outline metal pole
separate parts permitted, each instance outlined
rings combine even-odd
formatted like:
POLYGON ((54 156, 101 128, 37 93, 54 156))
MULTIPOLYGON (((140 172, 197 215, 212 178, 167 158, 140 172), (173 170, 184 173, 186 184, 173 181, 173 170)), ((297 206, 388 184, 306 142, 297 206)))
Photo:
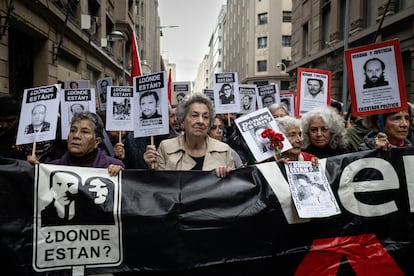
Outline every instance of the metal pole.
POLYGON ((154 51, 153 54, 153 58, 152 71, 153 73, 157 71, 158 66, 156 66, 157 62, 157 55, 158 47, 156 46, 157 42, 157 32, 158 26, 154 26, 154 43, 153 47, 154 51))
MULTIPOLYGON (((348 87, 348 80, 346 66, 345 56, 344 54, 343 61, 343 79, 342 100, 342 104, 343 102, 342 110, 344 113, 347 109, 347 105, 348 87)), ((346 0, 345 6, 344 35, 344 51, 348 49, 349 33, 349 16, 350 4, 350 0, 346 0)))
POLYGON ((127 39, 123 38, 123 75, 122 73, 123 79, 123 86, 125 86, 125 71, 126 67, 125 64, 126 60, 125 62, 126 56, 126 40, 127 39))

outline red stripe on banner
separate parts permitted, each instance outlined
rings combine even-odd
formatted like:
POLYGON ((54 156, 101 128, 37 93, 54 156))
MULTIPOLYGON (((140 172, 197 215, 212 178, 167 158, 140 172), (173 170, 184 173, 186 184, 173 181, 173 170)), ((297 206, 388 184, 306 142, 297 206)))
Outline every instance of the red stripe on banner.
POLYGON ((362 234, 364 235, 331 238, 314 240, 309 252, 305 257, 295 273, 295 276, 310 275, 328 275, 336 276, 343 256, 345 256, 356 275, 404 275, 398 265, 386 250, 374 234, 362 234))

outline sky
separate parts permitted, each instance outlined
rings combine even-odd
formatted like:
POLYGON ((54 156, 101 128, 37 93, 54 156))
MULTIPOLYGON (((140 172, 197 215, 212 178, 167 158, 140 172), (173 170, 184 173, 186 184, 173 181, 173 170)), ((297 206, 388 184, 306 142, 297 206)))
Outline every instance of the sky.
POLYGON ((176 64, 176 81, 194 81, 197 74, 198 68, 205 55, 209 52, 208 44, 213 31, 217 23, 217 19, 222 5, 226 4, 226 0, 158 0, 159 6, 160 26, 180 26, 176 28, 165 28, 162 30, 163 36, 161 37, 160 46, 163 57, 176 64))

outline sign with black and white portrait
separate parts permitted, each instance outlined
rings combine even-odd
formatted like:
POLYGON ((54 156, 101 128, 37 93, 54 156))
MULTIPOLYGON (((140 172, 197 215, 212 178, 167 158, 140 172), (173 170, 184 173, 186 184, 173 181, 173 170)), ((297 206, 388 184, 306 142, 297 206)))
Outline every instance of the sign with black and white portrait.
POLYGON ((297 112, 296 116, 299 117, 305 113, 317 107, 325 107, 330 104, 331 90, 331 72, 324 70, 309 68, 298 68, 298 91, 297 95, 298 99, 298 105, 297 112))
POLYGON ((121 193, 121 185, 120 176, 110 177, 106 168, 92 168, 69 166, 40 164, 36 166, 34 203, 33 260, 33 266, 36 271, 45 271, 65 269, 77 267, 77 270, 91 267, 110 266, 118 266, 123 260, 122 240, 122 227, 120 219, 121 193))
POLYGON ((346 50, 345 55, 348 77, 349 88, 353 115, 358 116, 364 116, 382 113, 396 112, 407 109, 407 103, 404 79, 404 75, 400 50, 399 42, 396 38, 395 40, 386 41, 346 50))
POLYGON ((59 85, 52 85, 48 86, 45 86, 33 88, 25 89, 23 95, 21 110, 16 142, 16 145, 26 144, 36 142, 54 140, 56 137, 57 122, 58 118, 56 114, 58 115, 61 89, 59 85))

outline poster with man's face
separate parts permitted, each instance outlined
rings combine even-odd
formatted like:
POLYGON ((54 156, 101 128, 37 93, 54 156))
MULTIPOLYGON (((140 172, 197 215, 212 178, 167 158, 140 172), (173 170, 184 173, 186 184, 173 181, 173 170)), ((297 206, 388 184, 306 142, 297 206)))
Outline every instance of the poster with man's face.
POLYGON ((112 86, 113 85, 113 81, 111 77, 107 77, 97 80, 97 84, 96 84, 99 102, 99 106, 100 110, 106 110, 107 96, 108 87, 112 86))
POLYGON ((234 113, 239 113, 240 109, 240 98, 238 85, 238 76, 237 72, 224 72, 222 73, 215 73, 213 76, 214 102, 215 110, 217 114, 234 113))
POLYGON ((70 131, 71 121, 75 113, 85 111, 96 112, 96 105, 95 88, 85 88, 83 89, 63 89, 61 92, 61 97, 60 101, 61 105, 61 134, 62 139, 66 140, 70 131))
POLYGON ((33 268, 37 271, 45 271, 65 269, 69 269, 74 266, 92 267, 109 266, 118 266, 122 261, 123 256, 122 243, 122 226, 120 221, 121 191, 120 176, 110 177, 106 168, 92 168, 71 166, 39 164, 36 168, 34 201, 33 250, 33 268))
POLYGON ((297 95, 298 99, 298 108, 296 116, 299 117, 305 113, 317 107, 324 107, 328 106, 330 102, 331 92, 331 72, 324 70, 309 68, 298 68, 298 91, 297 95))
POLYGON ((136 77, 134 77, 133 86, 133 98, 134 130, 134 137, 143 137, 166 134, 169 133, 169 121, 168 98, 168 90, 167 75, 165 71, 162 71, 157 73, 136 77))
POLYGON ((26 144, 36 142, 54 140, 56 136, 57 122, 57 118, 56 114, 58 114, 61 89, 59 85, 51 85, 49 86, 45 86, 27 89, 24 90, 21 108, 21 112, 16 141, 16 145, 26 144))
POLYGON ((181 102, 184 98, 187 95, 191 93, 191 82, 172 82, 172 104, 177 104, 181 102))
POLYGON ((399 44, 399 40, 391 40, 383 42, 372 44, 347 50, 345 54, 352 108, 352 113, 356 116, 364 116, 382 113, 395 112, 402 110, 407 110, 407 102, 404 81, 404 75, 399 44))

